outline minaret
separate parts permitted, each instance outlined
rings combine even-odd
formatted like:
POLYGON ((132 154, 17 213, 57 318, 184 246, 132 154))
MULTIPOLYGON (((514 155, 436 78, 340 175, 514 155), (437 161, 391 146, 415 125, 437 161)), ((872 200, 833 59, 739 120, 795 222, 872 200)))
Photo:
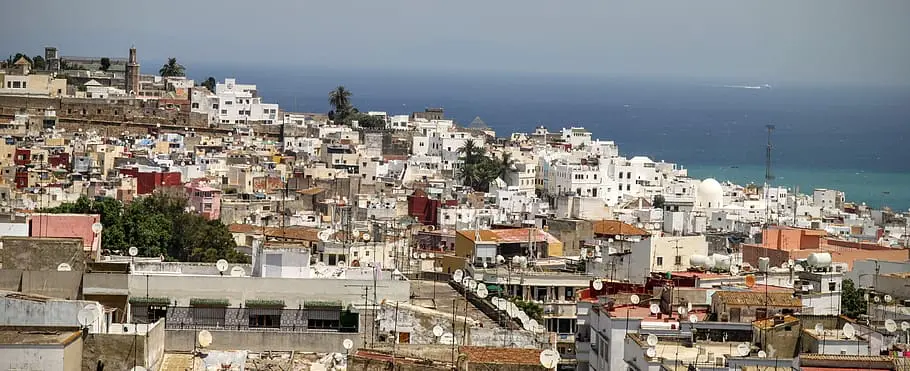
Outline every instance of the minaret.
POLYGON ((139 68, 140 66, 137 59, 136 47, 131 47, 129 51, 129 59, 126 67, 125 80, 125 89, 128 94, 134 95, 138 95, 139 91, 139 68))

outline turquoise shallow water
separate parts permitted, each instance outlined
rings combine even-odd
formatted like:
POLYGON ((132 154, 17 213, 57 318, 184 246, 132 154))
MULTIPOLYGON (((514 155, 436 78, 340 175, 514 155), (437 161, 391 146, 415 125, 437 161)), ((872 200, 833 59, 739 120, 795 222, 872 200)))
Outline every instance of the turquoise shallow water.
MULTIPOLYGON (((788 187, 792 189, 798 186, 801 193, 810 194, 814 188, 829 188, 843 191, 849 201, 864 202, 869 205, 877 207, 883 204, 895 210, 906 211, 910 206, 910 173, 892 173, 866 172, 859 170, 847 170, 825 169, 813 170, 780 168, 773 171, 776 178, 772 184, 788 187)), ((764 175, 765 171, 763 166, 742 166, 738 167, 702 165, 687 166, 690 176, 697 178, 712 177, 720 181, 728 180, 743 185, 751 183, 760 184, 764 183, 764 175)))

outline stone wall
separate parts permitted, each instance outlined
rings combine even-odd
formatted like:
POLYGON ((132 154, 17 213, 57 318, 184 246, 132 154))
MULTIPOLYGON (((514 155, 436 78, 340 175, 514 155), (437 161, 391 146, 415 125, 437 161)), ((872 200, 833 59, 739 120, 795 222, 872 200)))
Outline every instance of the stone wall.
POLYGON ((7 237, 0 238, 3 247, 0 251, 0 268, 39 271, 56 271, 59 263, 66 263, 70 265, 73 271, 84 271, 86 259, 83 247, 83 240, 76 238, 48 238, 26 237, 7 237))

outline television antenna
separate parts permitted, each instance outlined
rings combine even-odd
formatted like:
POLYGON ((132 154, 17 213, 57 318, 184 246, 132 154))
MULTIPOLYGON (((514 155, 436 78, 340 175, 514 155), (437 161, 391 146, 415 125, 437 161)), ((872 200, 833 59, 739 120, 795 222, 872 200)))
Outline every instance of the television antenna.
POLYGON ((230 275, 234 277, 242 277, 246 275, 245 271, 242 267, 238 266, 233 266, 235 267, 231 268, 230 275))
POLYGON ((60 263, 57 267, 57 271, 63 272, 66 271, 72 271, 72 267, 67 263, 60 263))
POLYGON ((128 250, 129 255, 132 257, 134 257, 138 255, 138 248, 134 246, 131 246, 128 250))
POLYGON ((229 267, 229 263, 224 259, 219 259, 216 263, 216 268, 219 272, 223 274, 229 267))
POLYGON ((601 280, 597 279, 597 280, 592 281, 592 287, 596 290, 598 291, 603 289, 603 283, 601 280))
POLYGON ((897 324, 893 319, 887 319, 885 322, 885 327, 888 332, 894 332, 898 329, 897 324))
POLYGON ((201 348, 206 348, 212 344, 213 338, 211 333, 207 330, 202 330, 198 333, 197 338, 197 340, 201 348))
POLYGON ((843 334, 846 339, 852 339, 855 335, 855 329, 851 324, 847 323, 843 325, 842 330, 843 334))
POLYGON ((658 344, 659 340, 659 338, 654 334, 649 334, 646 339, 647 344, 652 347, 656 346, 658 344))
POLYGON ((437 325, 435 325, 432 331, 435 337, 439 337, 443 335, 444 334, 444 330, 441 326, 437 325))
POLYGON ((640 298, 638 295, 634 294, 630 296, 630 302, 634 305, 638 305, 640 302, 640 298))
POLYGON ((551 349, 546 349, 541 352, 539 358, 540 363, 544 368, 548 369, 552 369, 556 367, 560 360, 560 355, 555 351, 551 349))
POLYGON ((349 351, 350 350, 353 348, 354 344, 353 340, 347 338, 345 339, 344 339, 342 344, 344 349, 349 351))
POLYGON ((745 343, 740 343, 737 347, 736 349, 738 356, 743 357, 748 356, 751 350, 750 345, 751 344, 745 343))

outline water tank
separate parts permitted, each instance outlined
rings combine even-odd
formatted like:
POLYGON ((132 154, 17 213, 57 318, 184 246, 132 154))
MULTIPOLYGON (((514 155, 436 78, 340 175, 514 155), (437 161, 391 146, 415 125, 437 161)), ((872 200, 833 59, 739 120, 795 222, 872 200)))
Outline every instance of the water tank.
POLYGON ((828 253, 813 253, 809 255, 807 260, 810 266, 813 267, 820 268, 829 266, 832 262, 832 256, 828 253))
POLYGON ((696 267, 702 267, 702 268, 707 266, 707 256, 701 255, 691 255, 689 261, 691 266, 696 267))
POLYGON ((729 270, 731 264, 731 260, 730 256, 722 254, 712 254, 713 258, 715 262, 715 268, 724 271, 729 270))
POLYGON ((766 257, 760 257, 758 261, 758 268, 759 272, 768 272, 770 264, 770 258, 766 257))

